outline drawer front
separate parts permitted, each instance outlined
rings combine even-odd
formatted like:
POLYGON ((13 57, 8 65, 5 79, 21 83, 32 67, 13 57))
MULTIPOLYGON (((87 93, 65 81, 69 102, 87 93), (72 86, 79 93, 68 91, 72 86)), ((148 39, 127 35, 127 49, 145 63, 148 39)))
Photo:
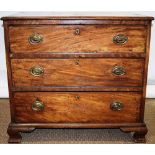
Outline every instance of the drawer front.
POLYGON ((29 92, 25 93, 15 93, 15 95, 12 102, 13 102, 15 113, 15 122, 36 123, 50 123, 48 122, 55 123, 131 123, 138 122, 139 118, 140 109, 141 95, 137 93, 133 93, 129 92, 128 93, 112 92, 97 92, 90 93, 92 92, 86 93, 87 92, 82 93, 76 92, 78 93, 65 93, 57 92, 49 93, 45 92, 41 93, 37 92, 36 93, 29 92))
POLYGON ((145 60, 137 59, 52 59, 48 60, 42 59, 34 59, 36 60, 28 59, 13 59, 11 61, 12 69, 13 85, 18 87, 23 86, 60 86, 118 86, 142 86, 143 66, 145 60))
POLYGON ((11 52, 17 53, 30 52, 30 53, 35 52, 144 52, 145 48, 145 40, 146 30, 144 26, 115 26, 93 25, 84 25, 86 26, 78 25, 57 25, 55 26, 12 26, 9 28, 10 46, 11 52))

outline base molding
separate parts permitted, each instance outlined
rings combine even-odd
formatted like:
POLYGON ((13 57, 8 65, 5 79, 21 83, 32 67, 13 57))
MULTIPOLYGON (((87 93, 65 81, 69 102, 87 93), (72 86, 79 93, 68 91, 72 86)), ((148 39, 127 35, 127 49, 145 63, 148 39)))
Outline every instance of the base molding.
POLYGON ((8 143, 21 143, 22 137, 20 133, 23 132, 31 132, 38 128, 40 129, 41 128, 53 129, 56 128, 87 128, 85 129, 92 128, 96 129, 99 128, 104 128, 102 129, 108 128, 106 129, 110 128, 113 129, 111 128, 119 129, 123 132, 130 133, 128 132, 132 132, 134 133, 132 137, 133 137, 133 141, 136 143, 146 143, 145 136, 147 133, 147 128, 145 124, 146 123, 137 123, 119 124, 100 124, 76 123, 71 123, 67 124, 61 123, 45 123, 47 124, 41 123, 34 123, 28 124, 24 123, 10 123, 7 130, 9 137, 8 143))

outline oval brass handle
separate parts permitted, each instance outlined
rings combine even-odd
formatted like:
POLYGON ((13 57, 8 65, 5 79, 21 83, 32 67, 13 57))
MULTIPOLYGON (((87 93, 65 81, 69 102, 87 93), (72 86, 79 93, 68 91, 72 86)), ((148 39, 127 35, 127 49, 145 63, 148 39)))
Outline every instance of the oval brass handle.
POLYGON ((122 110, 124 106, 123 103, 119 102, 113 102, 110 106, 110 108, 114 111, 118 111, 122 110))
POLYGON ((36 100, 32 105, 32 110, 35 111, 40 112, 38 111, 43 111, 44 109, 44 104, 40 101, 36 100))
POLYGON ((43 40, 43 36, 37 33, 33 33, 35 34, 30 35, 28 41, 29 39, 29 43, 33 45, 35 45, 40 44, 43 40))
POLYGON ((76 29, 75 30, 75 35, 80 35, 80 29, 78 28, 76 29))
POLYGON ((128 37, 122 34, 119 34, 113 37, 113 43, 117 44, 118 45, 122 45, 127 43, 128 41, 128 37))
POLYGON ((44 74, 44 69, 41 67, 32 67, 30 70, 31 75, 36 76, 40 76, 44 74))
POLYGON ((125 74, 126 73, 124 68, 121 66, 115 66, 112 70, 112 74, 116 76, 121 76, 125 74))

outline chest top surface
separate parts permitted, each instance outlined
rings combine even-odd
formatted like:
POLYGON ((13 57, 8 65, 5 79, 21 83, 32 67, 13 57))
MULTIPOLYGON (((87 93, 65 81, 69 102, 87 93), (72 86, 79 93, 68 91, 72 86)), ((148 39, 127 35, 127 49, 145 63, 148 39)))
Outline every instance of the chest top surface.
POLYGON ((10 16, 2 17, 2 20, 24 20, 22 19, 29 20, 34 20, 36 19, 41 20, 45 19, 49 20, 56 19, 89 19, 106 20, 153 20, 154 18, 149 16, 145 16, 140 14, 134 14, 131 12, 19 12, 21 13, 14 14, 10 16))

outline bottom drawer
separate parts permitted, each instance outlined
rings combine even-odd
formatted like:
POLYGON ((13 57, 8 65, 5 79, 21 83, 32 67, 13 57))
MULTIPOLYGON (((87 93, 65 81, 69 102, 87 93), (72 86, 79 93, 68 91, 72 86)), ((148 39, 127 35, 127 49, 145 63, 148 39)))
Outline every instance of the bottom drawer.
POLYGON ((135 123, 139 121, 140 108, 141 98, 142 97, 140 93, 124 92, 66 92, 37 92, 35 93, 27 92, 25 93, 15 93, 12 103, 14 107, 15 113, 15 121, 23 123, 135 123))

